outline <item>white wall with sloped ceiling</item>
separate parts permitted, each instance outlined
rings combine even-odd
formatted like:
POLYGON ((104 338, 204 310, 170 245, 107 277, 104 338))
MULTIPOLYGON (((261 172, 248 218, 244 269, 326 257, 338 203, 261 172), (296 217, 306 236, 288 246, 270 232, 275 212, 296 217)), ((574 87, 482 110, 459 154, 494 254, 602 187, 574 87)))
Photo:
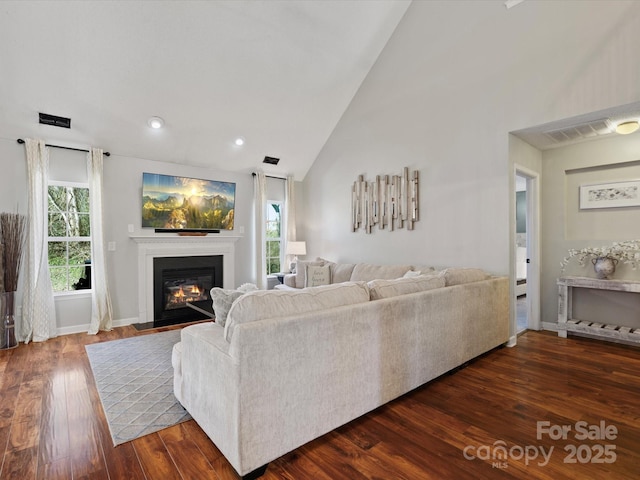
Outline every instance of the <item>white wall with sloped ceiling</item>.
POLYGON ((639 100, 640 96, 640 60, 632 46, 640 43, 640 3, 631 1, 597 2, 524 2, 511 9, 505 9, 503 1, 413 2, 303 182, 305 212, 298 217, 303 224, 298 237, 306 239, 310 256, 319 255, 336 260, 480 267, 497 274, 509 274, 511 160, 509 156, 509 132, 639 100), (359 174, 372 181, 377 174, 399 174, 405 165, 420 172, 420 220, 413 231, 399 230, 392 232, 375 229, 373 234, 350 231, 351 185, 359 174))

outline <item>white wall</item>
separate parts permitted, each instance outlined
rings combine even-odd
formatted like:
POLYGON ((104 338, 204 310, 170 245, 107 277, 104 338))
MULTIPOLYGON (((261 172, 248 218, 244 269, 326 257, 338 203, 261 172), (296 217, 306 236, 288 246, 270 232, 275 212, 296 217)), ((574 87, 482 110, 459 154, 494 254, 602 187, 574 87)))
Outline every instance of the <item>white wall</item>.
POLYGON ((481 267, 498 274, 510 274, 510 189, 512 169, 509 158, 509 137, 508 132, 639 100, 640 96, 640 59, 633 46, 640 43, 640 2, 525 2, 507 11, 503 1, 413 2, 304 181, 305 211, 300 237, 307 241, 309 253, 332 259, 384 263, 402 262, 481 267), (378 174, 399 172, 404 165, 421 172, 421 216, 414 231, 377 231, 370 235, 350 232, 350 187, 360 173, 370 179, 378 174))
POLYGON ((24 146, 17 143, 15 139, 11 141, 0 139, 0 211, 7 212, 18 212, 23 214, 27 214, 27 201, 28 197, 27 188, 27 173, 24 149, 24 146))
MULTIPOLYGON (((107 252, 108 281, 111 291, 115 324, 138 322, 137 244, 129 238, 128 224, 135 226, 133 235, 148 234, 153 230, 141 228, 141 198, 142 172, 148 172, 217 180, 236 183, 235 235, 244 236, 235 245, 236 253, 235 280, 238 286, 245 282, 255 282, 253 263, 253 184, 251 175, 241 174, 143 159, 112 155, 104 160, 104 199, 105 242, 116 242, 116 251, 107 252), (239 227, 244 227, 245 234, 239 233, 239 227)), ((27 213, 27 185, 24 147, 16 143, 15 139, 0 139, 0 168, 2 172, 2 187, 0 191, 0 211, 15 211, 17 205, 21 213, 27 213)), ((83 330, 89 324, 90 300, 85 294, 74 298, 67 296, 56 299, 57 324, 60 334, 83 330)), ((51 175, 59 180, 82 181, 86 178, 84 154, 60 149, 50 149, 51 175)))

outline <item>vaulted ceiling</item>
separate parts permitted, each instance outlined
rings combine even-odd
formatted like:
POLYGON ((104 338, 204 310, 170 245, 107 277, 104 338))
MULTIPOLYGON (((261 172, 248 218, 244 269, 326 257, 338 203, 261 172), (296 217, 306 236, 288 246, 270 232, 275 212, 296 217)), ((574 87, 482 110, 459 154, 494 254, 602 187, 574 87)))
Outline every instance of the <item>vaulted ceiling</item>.
POLYGON ((410 0, 235 1, 0 1, 0 137, 13 139, 30 137, 74 147, 98 146, 118 155, 245 172, 262 168, 268 173, 304 177, 410 4, 410 0), (39 111, 71 118, 70 130, 37 123, 39 111), (165 127, 154 131, 146 124, 151 115, 164 118, 165 127), (282 159, 277 167, 261 164, 265 155, 282 159), (244 136, 245 146, 237 147, 233 140, 244 136))

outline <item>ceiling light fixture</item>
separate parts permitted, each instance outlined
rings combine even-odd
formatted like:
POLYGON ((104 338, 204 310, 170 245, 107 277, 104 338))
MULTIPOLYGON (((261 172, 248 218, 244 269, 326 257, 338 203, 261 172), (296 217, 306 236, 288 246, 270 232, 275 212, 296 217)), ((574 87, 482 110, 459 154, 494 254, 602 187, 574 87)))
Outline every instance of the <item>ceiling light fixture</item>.
POLYGON ((616 133, 625 135, 632 133, 636 131, 640 128, 640 123, 635 120, 631 121, 626 121, 618 124, 615 129, 616 133))
POLYGON ((150 117, 147 123, 151 128, 155 129, 159 129, 163 127, 164 125, 164 121, 161 117, 153 116, 154 117, 150 117))
POLYGON ((245 140, 243 137, 239 137, 235 139, 234 144, 239 147, 244 145, 245 144, 245 140))

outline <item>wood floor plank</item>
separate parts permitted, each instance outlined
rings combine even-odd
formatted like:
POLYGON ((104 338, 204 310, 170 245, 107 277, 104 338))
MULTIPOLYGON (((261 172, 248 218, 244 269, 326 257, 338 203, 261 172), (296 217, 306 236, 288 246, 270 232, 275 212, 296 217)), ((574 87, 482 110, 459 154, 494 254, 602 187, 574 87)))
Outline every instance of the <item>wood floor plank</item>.
POLYGON ((158 432, 168 452, 171 456, 182 478, 190 478, 194 480, 205 480, 211 478, 215 478, 215 473, 213 468, 205 456, 198 447, 185 433, 180 424, 171 427, 158 432))
POLYGON ((213 465, 214 471, 215 469, 217 479, 222 480, 238 480, 241 478, 233 468, 230 464, 225 457, 220 457, 214 461, 213 465))
POLYGON ((183 479, 160 437, 156 432, 137 439, 132 442, 141 464, 147 478, 152 479, 179 480, 183 479))
POLYGON ((69 426, 69 445, 72 462, 72 469, 74 478, 89 476, 97 478, 103 476, 108 477, 100 440, 99 425, 96 420, 96 413, 88 391, 88 382, 84 364, 87 355, 75 348, 70 350, 65 375, 65 384, 67 403, 67 411, 69 426))
POLYGON ((304 480, 308 479, 319 480, 334 480, 324 469, 307 456, 302 453, 300 448, 270 463, 264 476, 264 480, 304 480))
POLYGON ((410 480, 415 478, 415 470, 386 457, 377 455, 375 450, 361 448, 339 432, 335 431, 324 436, 322 442, 315 442, 320 448, 313 448, 314 442, 303 447, 304 452, 310 454, 307 456, 317 464, 335 464, 337 458, 343 464, 340 468, 346 478, 393 478, 399 480, 410 480), (357 476, 353 474, 353 469, 358 472, 357 476), (327 444, 331 449, 324 448, 327 444), (330 440, 326 445, 325 440, 330 440))
POLYGON ((51 370, 51 374, 43 386, 42 403, 43 410, 42 414, 39 450, 39 462, 43 464, 55 463, 70 456, 69 426, 66 397, 65 378, 61 366, 51 370))
POLYGON ((146 479, 143 469, 133 444, 129 442, 115 447, 112 445, 105 445, 103 442, 103 449, 105 458, 105 462, 109 475, 111 479, 142 480, 146 479))
POLYGON ((53 461, 54 462, 39 463, 36 478, 38 480, 68 480, 73 478, 71 467, 70 458, 66 457, 53 461))
POLYGON ((399 463, 405 462, 405 468, 409 474, 420 475, 429 479, 447 478, 466 479, 498 478, 504 474, 501 472, 492 472, 489 477, 485 465, 479 465, 471 470, 468 464, 460 454, 460 450, 443 439, 431 434, 427 429, 422 429, 416 438, 410 425, 404 419, 398 423, 399 418, 390 415, 391 409, 383 408, 378 415, 372 417, 373 422, 366 427, 378 430, 385 440, 374 447, 374 452, 379 451, 386 456, 399 463), (436 456, 432 452, 437 452, 436 456))
POLYGON ((11 426, 17 406, 18 397, 20 390, 20 385, 23 377, 20 372, 5 372, 2 379, 3 383, 0 393, 2 400, 0 403, 0 428, 6 426, 11 426))
POLYGON ((18 450, 8 450, 4 456, 4 460, 0 474, 0 478, 8 480, 22 480, 35 478, 37 471, 37 449, 34 447, 18 450))

